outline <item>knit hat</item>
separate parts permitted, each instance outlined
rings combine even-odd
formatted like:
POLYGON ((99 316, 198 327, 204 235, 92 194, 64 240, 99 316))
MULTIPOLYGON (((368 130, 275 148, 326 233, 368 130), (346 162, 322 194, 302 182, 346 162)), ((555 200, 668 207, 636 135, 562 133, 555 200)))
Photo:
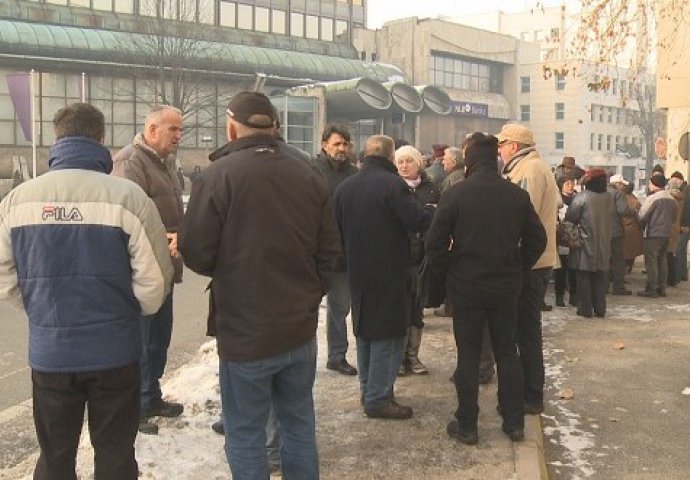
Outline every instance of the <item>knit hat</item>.
POLYGON ((650 177, 649 181, 654 185, 659 188, 665 188, 665 187, 667 183, 666 177, 662 175, 654 175, 650 177))
POLYGON ((470 137, 465 149, 464 156, 464 160, 468 173, 481 164, 491 165, 491 168, 495 169, 498 155, 498 139, 494 136, 484 134, 480 132, 475 132, 470 137))
POLYGON ((249 127, 262 129, 274 127, 277 119, 276 110, 271 102, 265 94, 257 92, 247 91, 243 91, 236 94, 231 100, 228 105, 227 112, 228 116, 236 121, 249 127))

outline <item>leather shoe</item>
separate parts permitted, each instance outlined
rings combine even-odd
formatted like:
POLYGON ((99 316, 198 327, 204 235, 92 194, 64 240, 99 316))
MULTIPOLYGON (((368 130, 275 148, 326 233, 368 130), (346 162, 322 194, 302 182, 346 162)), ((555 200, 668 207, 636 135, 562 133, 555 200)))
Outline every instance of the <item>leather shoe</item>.
POLYGON ((522 429, 515 429, 511 430, 504 427, 503 426, 503 431, 508 437, 512 442, 519 442, 524 440, 524 430, 522 429))
POLYGON ((182 404, 174 402, 168 402, 161 399, 156 403, 149 408, 141 411, 141 416, 146 418, 158 416, 167 417, 176 417, 182 414, 184 408, 182 404))
POLYGON ((644 290, 642 291, 638 291, 637 294, 638 296, 650 298, 658 298, 659 296, 658 292, 651 290, 644 290))
POLYGON ((357 369, 349 364, 344 358, 343 360, 334 361, 330 361, 326 364, 327 369, 335 371, 344 375, 348 375, 353 376, 358 374, 357 369))
POLYGON ((476 445, 478 442, 478 434, 477 430, 473 430, 467 431, 461 430, 459 424, 457 420, 453 420, 447 424, 447 434, 451 437, 456 439, 462 443, 468 445, 476 445))
POLYGON ((219 421, 214 422, 211 426, 211 429, 215 432, 221 435, 225 435, 224 429, 224 425, 223 421, 219 421))
POLYGON ((410 407, 399 405, 395 400, 391 400, 382 407, 371 409, 365 409, 364 411, 367 416, 371 418, 384 419, 402 420, 411 418, 413 415, 413 411, 410 407))
POLYGON ((148 421, 150 420, 146 417, 141 416, 139 421, 138 430, 140 433, 148 435, 157 435, 159 428, 155 423, 148 421))
POLYGON ((624 289, 622 290, 614 290, 612 291, 612 295, 626 296, 631 295, 632 295, 632 291, 630 290, 624 289))

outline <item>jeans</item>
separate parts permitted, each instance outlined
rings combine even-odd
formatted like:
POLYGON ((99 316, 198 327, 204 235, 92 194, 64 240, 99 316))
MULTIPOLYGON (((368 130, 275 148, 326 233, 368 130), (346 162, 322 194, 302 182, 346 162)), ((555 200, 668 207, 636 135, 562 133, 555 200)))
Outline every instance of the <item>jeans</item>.
POLYGON ((676 253, 675 263, 676 273, 676 277, 678 281, 688 281, 688 269, 687 252, 688 242, 690 239, 690 232, 688 233, 681 233, 679 239, 678 247, 676 253))
POLYGON ((268 421, 266 427, 266 434, 267 438, 266 447, 269 465, 272 468, 280 468, 281 463, 280 456, 280 450, 281 446, 280 441, 280 432, 279 432, 277 420, 274 408, 270 408, 268 421))
POLYGON ((331 285, 326 297, 327 303, 326 327, 327 331, 328 361, 333 362, 344 360, 348 347, 346 318, 350 310, 350 294, 347 275, 347 272, 336 272, 332 279, 331 285))
POLYGON ((160 309, 154 315, 143 316, 141 321, 142 343, 142 355, 140 360, 141 374, 141 388, 140 399, 142 412, 152 408, 158 402, 162 399, 162 393, 159 381, 163 374, 167 361, 167 351, 171 341, 173 314, 173 292, 171 291, 160 309))
POLYGON ((380 340, 367 340, 357 336, 357 352, 358 368, 361 391, 364 401, 365 410, 371 410, 383 407, 391 400, 393 393, 393 388, 402 359, 403 350, 405 343, 406 337, 395 338, 380 340))
POLYGON ((647 274, 647 278, 646 291, 665 290, 668 274, 667 267, 668 267, 666 255, 668 244, 668 238, 656 237, 658 238, 644 238, 644 251, 645 267, 647 274))
POLYGON ((139 366, 135 363, 124 367, 92 372, 66 373, 51 373, 32 371, 33 403, 33 415, 40 451, 33 478, 37 480, 76 480, 75 464, 78 446, 84 418, 84 412, 87 405, 89 434, 94 450, 94 478, 101 480, 136 480, 138 475, 134 446, 139 419, 139 366))
POLYGON ((272 404, 275 411, 281 438, 280 452, 282 473, 285 480, 317 480, 319 476, 319 466, 315 432, 315 420, 313 396, 313 387, 316 369, 317 339, 313 338, 304 345, 283 354, 260 360, 245 362, 221 361, 220 375, 222 407, 225 431, 225 451, 234 480, 268 480, 269 474, 266 446, 267 442, 266 428, 272 404))
POLYGON ((456 413, 460 429, 464 431, 477 431, 479 374, 480 355, 487 325, 490 333, 490 339, 497 365, 498 377, 498 398, 504 420, 504 429, 510 431, 524 428, 524 403, 522 370, 516 347, 517 323, 516 305, 517 299, 499 304, 483 305, 466 298, 456 297, 454 304, 453 329, 457 350, 457 364, 455 382, 458 400, 458 407, 456 413))
POLYGON ((536 406, 543 406, 544 369, 541 318, 541 306, 552 269, 548 268, 532 269, 524 274, 522 289, 518 302, 518 320, 517 341, 524 378, 524 387, 525 403, 536 406))

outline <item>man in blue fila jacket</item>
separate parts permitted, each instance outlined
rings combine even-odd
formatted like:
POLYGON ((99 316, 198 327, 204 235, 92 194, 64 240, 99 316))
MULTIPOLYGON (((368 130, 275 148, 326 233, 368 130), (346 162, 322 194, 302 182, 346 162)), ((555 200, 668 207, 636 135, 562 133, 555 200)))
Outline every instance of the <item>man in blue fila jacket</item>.
POLYGON ((141 315, 158 311, 169 292, 173 273, 164 228, 155 205, 137 185, 127 180, 107 175, 113 167, 110 152, 102 146, 104 135, 104 117, 100 111, 88 104, 74 104, 59 110, 53 119, 57 141, 50 150, 49 172, 12 190, 0 204, 0 298, 21 300, 29 319, 29 361, 32 371, 34 421, 40 449, 33 479, 76 480, 75 463, 85 407, 88 403, 90 435, 95 454, 95 479, 135 480, 138 474, 134 445, 139 419, 139 359, 141 355, 141 315))

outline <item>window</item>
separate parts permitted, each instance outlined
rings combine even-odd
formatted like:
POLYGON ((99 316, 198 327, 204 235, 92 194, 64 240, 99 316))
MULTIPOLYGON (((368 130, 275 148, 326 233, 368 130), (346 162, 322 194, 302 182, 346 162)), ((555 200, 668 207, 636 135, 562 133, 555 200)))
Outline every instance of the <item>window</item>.
POLYGON ((560 32, 559 28, 551 28, 550 33, 550 39, 553 41, 559 41, 560 39, 560 32))
POLYGON ((332 41, 333 39, 333 19, 329 18, 321 17, 321 40, 332 41))
POLYGON ((228 27, 236 27, 236 4, 222 1, 220 3, 220 25, 228 27))
POLYGON ((556 120, 560 120, 564 119, 565 115, 565 104, 563 103, 556 103, 555 106, 555 116, 556 120))
POLYGON ((606 138, 606 151, 611 151, 612 145, 612 135, 607 135, 606 138))
POLYGON ((596 105, 592 104, 590 110, 590 119, 593 123, 595 121, 596 117, 596 105))
POLYGON ((616 124, 620 124, 622 120, 622 116, 623 110, 619 108, 617 108, 616 111, 616 124))
POLYGON ((319 17, 311 15, 306 15, 306 38, 315 39, 319 39, 319 17))
POLYGON ((491 91, 492 85, 501 85, 496 82, 491 82, 491 75, 501 75, 500 70, 491 70, 487 64, 482 64, 448 56, 432 55, 430 63, 429 79, 433 84, 443 87, 476 91, 485 92, 491 91))
POLYGON ((614 108, 610 107, 608 109, 608 124, 613 123, 613 109, 614 108))
POLYGON ((70 4, 71 6, 75 6, 90 7, 90 0, 70 0, 70 4))
POLYGON ((253 30, 253 7, 249 5, 238 4, 237 28, 249 30, 253 30))
POLYGON ((198 14, 200 23, 213 24, 215 23, 215 10, 214 6, 216 2, 212 0, 198 0, 198 14))
POLYGON ((602 150, 603 142, 603 134, 598 134, 597 145, 597 150, 601 151, 602 150))
POLYGON ((520 108, 520 120, 526 122, 530 121, 530 105, 521 105, 520 108))
POLYGON ((269 32, 269 9, 262 7, 255 7, 255 30, 262 32, 269 32))
POLYGON ((613 79, 612 82, 612 90, 611 90, 613 95, 616 95, 617 93, 617 89, 618 81, 617 79, 613 79))
POLYGON ((620 86, 620 91, 621 95, 625 95, 626 91, 626 81, 622 80, 621 79, 620 86))
POLYGON ((304 14, 296 13, 292 12, 290 16, 290 36, 304 37, 304 14))
POLYGON ((599 109, 599 122, 603 122, 604 120, 604 112, 605 108, 603 106, 599 106, 598 111, 599 109))
POLYGON ((520 77, 520 89, 521 93, 529 93, 530 91, 530 77, 528 76, 522 76, 524 77, 520 77))
POLYGON ((561 91, 565 89, 566 83, 566 79, 564 75, 556 75, 555 80, 555 87, 557 91, 561 91))
POLYGON ((273 33, 282 34, 286 34, 286 12, 282 10, 278 10, 274 9, 272 12, 272 25, 271 25, 273 33))
POLYGON ((615 151, 618 151, 621 146, 620 139, 621 141, 621 139, 620 135, 616 135, 615 138, 615 142, 614 147, 615 151))
POLYGON ((564 143, 564 133, 562 132, 555 132, 555 148, 557 149, 561 149, 561 150, 565 148, 564 143))
POLYGON ((590 135, 590 150, 594 150, 595 136, 594 132, 593 134, 592 132, 590 135))
POLYGON ((347 22, 341 20, 337 20, 335 26, 335 33, 336 37, 340 36, 346 33, 347 31, 347 22))

